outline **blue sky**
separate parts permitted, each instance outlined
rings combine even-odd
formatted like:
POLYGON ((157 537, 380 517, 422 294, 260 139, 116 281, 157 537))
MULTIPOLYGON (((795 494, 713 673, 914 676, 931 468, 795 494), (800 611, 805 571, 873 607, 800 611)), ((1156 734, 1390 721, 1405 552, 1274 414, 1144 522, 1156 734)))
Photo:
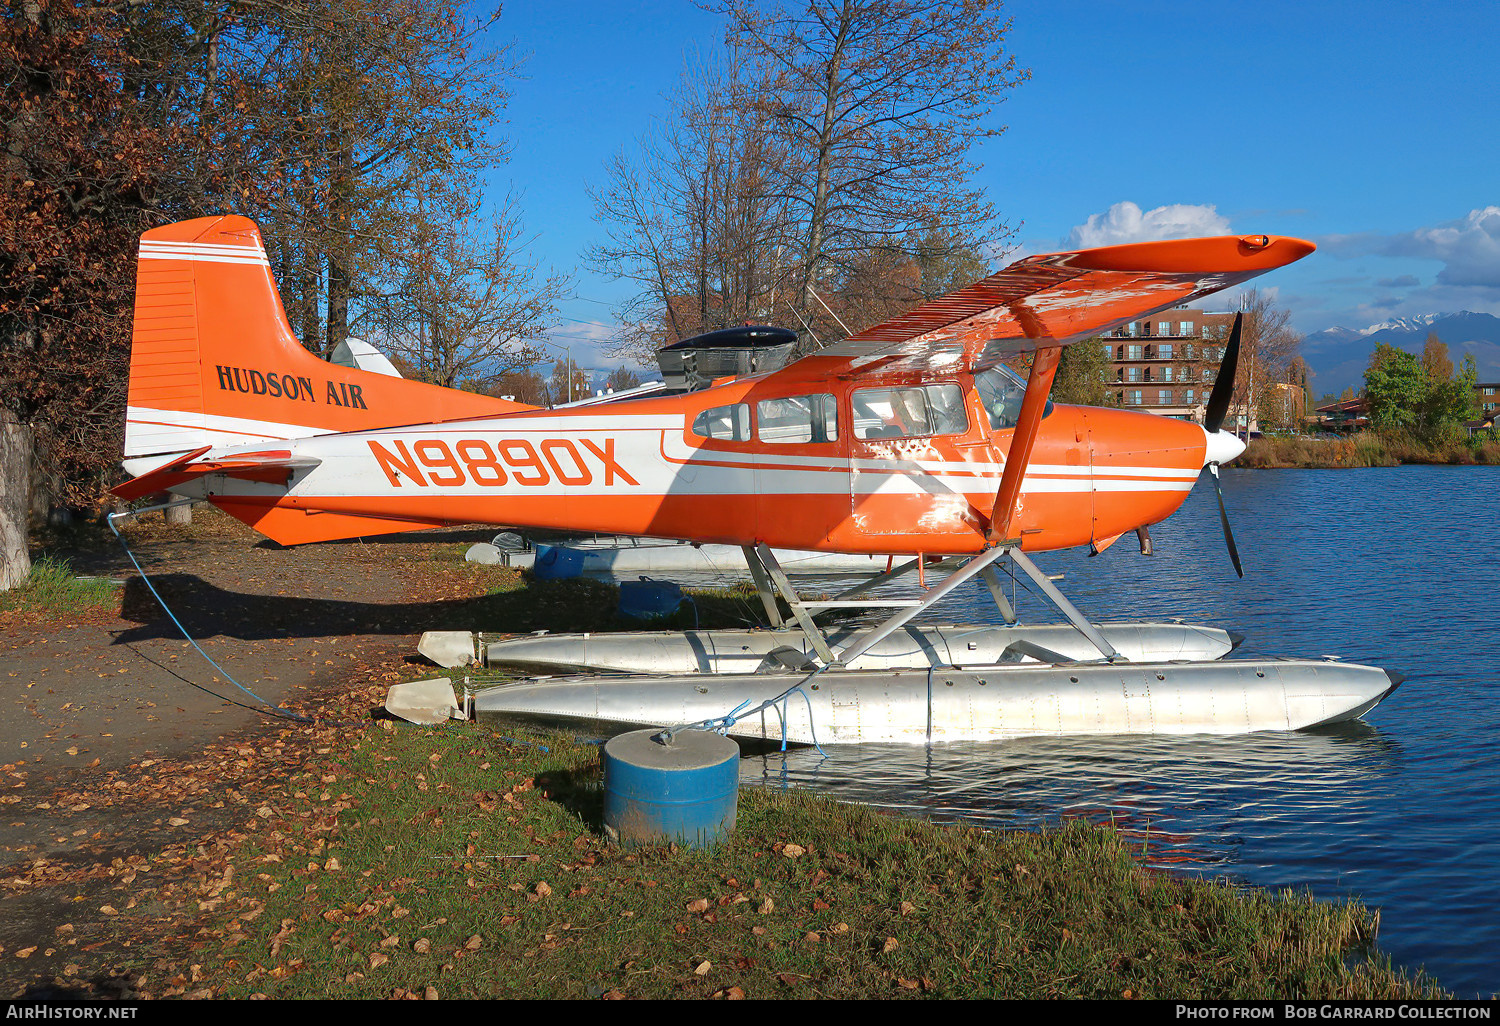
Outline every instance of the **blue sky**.
MULTIPOLYGON (((1147 238, 1230 233, 1292 234, 1319 242, 1318 254, 1258 281, 1293 311, 1293 324, 1307 333, 1337 324, 1358 328, 1398 315, 1466 309, 1500 314, 1500 208, 1500 153, 1496 124, 1500 93, 1500 13, 1491 3, 1200 3, 1013 0, 1009 49, 1031 74, 993 114, 1008 130, 983 146, 980 178, 1025 254, 1147 238)), ((608 366, 588 341, 610 333, 610 308, 628 289, 591 274, 581 265, 584 248, 602 235, 585 188, 602 180, 603 161, 651 128, 691 51, 716 48, 723 34, 718 20, 685 0, 615 3, 509 3, 492 35, 530 53, 507 110, 511 161, 490 179, 493 191, 516 190, 540 261, 576 273, 577 291, 553 340, 585 365, 608 366)))

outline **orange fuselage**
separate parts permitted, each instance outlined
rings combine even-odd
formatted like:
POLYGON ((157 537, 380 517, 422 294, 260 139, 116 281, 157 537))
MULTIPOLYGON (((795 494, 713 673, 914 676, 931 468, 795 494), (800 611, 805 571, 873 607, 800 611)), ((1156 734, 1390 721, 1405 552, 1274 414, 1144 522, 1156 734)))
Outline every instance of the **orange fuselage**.
MULTIPOLYGON (((203 480, 210 499, 280 542, 297 543, 409 525, 479 522, 502 525, 864 553, 965 553, 983 549, 1012 431, 993 428, 968 375, 921 384, 952 384, 963 403, 938 434, 911 434, 912 426, 882 425, 868 405, 856 412, 855 402, 883 384, 863 377, 855 384, 773 374, 686 395, 570 410, 535 410, 499 416, 295 439, 277 445, 317 465, 293 472, 288 486, 215 477, 203 480), (818 396, 819 431, 770 419, 780 400, 818 396), (345 517, 370 518, 364 530, 345 517)), ((1108 543, 1120 534, 1165 519, 1183 502, 1203 463, 1206 436, 1196 425, 1131 411, 1056 405, 1042 422, 1011 531, 1029 551, 1108 543)))

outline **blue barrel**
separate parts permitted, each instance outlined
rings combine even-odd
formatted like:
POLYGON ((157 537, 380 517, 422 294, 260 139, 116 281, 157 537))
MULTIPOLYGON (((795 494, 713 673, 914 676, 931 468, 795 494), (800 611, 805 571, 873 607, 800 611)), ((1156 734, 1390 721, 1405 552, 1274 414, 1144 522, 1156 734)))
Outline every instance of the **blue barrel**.
POLYGON ((676 612, 684 599, 680 585, 672 582, 655 581, 645 577, 638 581, 620 583, 619 613, 633 619, 654 619, 668 616, 676 612))
POLYGON ((704 849, 726 838, 734 828, 737 811, 739 749, 735 742, 719 734, 689 729, 677 733, 669 745, 657 740, 660 731, 642 730, 615 736, 603 747, 605 835, 622 845, 680 843, 704 849))
POLYGON ((582 575, 585 553, 581 551, 567 548, 562 546, 536 545, 532 573, 534 578, 543 580, 575 578, 582 575))

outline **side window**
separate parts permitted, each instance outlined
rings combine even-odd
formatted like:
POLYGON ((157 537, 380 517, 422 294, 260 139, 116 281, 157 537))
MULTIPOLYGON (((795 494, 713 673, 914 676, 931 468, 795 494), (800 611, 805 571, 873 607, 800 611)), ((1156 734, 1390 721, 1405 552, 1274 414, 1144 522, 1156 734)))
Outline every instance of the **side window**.
MULTIPOLYGON (((1001 364, 976 374, 974 380, 976 390, 987 415, 992 430, 1000 430, 1014 427, 1018 420, 1026 389, 1026 385, 1019 375, 1005 365, 1001 364)), ((1138 380, 1139 368, 1129 368, 1127 380, 1138 380)), ((1049 399, 1044 408, 1043 417, 1049 416, 1054 406, 1049 399)))
POLYGON ((773 444, 789 444, 834 441, 838 439, 836 402, 831 393, 760 401, 757 405, 757 435, 761 441, 773 444))
POLYGON ((697 415, 693 422, 692 429, 693 433, 702 437, 722 440, 739 441, 748 441, 750 437, 750 412, 748 404, 738 404, 704 410, 697 415))
POLYGON ((853 392, 854 435, 861 439, 958 434, 968 431, 968 421, 961 390, 954 383, 918 387, 866 389, 853 392))
POLYGON ((968 419, 961 389, 955 383, 925 387, 930 419, 931 433, 940 435, 963 434, 968 430, 968 419))

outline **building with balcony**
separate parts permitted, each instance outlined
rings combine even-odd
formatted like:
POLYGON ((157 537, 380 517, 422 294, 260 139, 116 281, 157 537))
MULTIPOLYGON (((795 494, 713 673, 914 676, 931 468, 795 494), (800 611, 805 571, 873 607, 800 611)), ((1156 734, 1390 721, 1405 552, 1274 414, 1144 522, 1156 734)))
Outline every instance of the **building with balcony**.
POLYGON ((1122 326, 1101 339, 1110 350, 1112 383, 1118 403, 1123 406, 1144 408, 1151 412, 1179 419, 1201 420, 1235 315, 1178 307, 1122 326))

